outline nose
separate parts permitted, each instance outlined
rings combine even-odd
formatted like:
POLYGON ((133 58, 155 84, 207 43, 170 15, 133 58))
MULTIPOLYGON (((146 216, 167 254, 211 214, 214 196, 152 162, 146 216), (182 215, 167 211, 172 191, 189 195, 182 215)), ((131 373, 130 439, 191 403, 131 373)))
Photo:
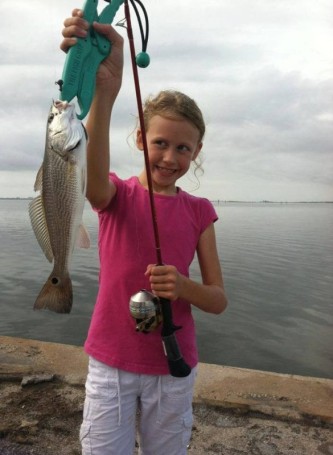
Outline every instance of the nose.
POLYGON ((176 152, 172 147, 168 147, 164 150, 163 155, 163 161, 166 163, 175 163, 176 161, 176 152))

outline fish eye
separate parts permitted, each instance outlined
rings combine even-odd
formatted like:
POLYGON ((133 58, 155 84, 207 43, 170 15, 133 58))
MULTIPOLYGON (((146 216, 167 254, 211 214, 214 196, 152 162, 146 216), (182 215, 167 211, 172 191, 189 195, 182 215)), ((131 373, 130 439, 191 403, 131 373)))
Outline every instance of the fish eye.
POLYGON ((80 146, 81 142, 81 140, 80 140, 74 145, 75 146, 68 150, 68 152, 69 152, 73 151, 80 146))

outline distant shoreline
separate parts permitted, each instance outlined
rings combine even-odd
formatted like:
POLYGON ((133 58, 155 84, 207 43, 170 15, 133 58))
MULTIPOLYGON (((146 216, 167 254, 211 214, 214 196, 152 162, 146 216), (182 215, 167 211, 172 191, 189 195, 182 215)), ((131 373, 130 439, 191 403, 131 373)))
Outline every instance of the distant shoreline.
MULTIPOLYGON (((280 201, 262 200, 258 201, 252 200, 254 201, 248 200, 234 200, 214 199, 209 200, 214 204, 220 205, 221 204, 235 203, 236 204, 333 204, 333 201, 280 201)), ((0 200, 32 200, 34 197, 0 197, 0 200)))
POLYGON ((263 200, 259 201, 239 200, 212 200, 210 201, 214 204, 225 204, 229 203, 244 204, 332 204, 333 202, 333 201, 277 201, 263 200))

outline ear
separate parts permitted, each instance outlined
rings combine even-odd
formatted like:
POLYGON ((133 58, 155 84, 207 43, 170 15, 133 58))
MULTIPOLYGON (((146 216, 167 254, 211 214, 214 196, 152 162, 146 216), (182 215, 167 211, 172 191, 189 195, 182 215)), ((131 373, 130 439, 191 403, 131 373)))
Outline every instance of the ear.
POLYGON ((193 154, 192 158, 190 159, 193 161, 195 161, 200 152, 202 148, 203 144, 202 142, 199 142, 195 151, 193 154))
POLYGON ((138 149, 142 151, 143 149, 143 147, 142 134, 140 129, 137 129, 136 138, 136 144, 138 149))

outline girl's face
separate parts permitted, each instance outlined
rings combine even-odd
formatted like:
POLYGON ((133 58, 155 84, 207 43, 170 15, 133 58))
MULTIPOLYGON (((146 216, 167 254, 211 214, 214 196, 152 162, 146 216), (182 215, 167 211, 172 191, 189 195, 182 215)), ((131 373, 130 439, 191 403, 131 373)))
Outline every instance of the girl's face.
MULTIPOLYGON (((148 128, 146 132, 151 174, 153 183, 154 191, 165 194, 172 194, 176 193, 176 181, 185 174, 188 170, 192 161, 196 159, 202 147, 202 142, 199 142, 199 132, 188 120, 171 119, 156 115, 150 120, 148 128)), ((137 147, 143 151, 142 135, 140 130, 137 131, 137 147)), ((147 188, 147 180, 145 170, 139 177, 140 182, 147 188)))

